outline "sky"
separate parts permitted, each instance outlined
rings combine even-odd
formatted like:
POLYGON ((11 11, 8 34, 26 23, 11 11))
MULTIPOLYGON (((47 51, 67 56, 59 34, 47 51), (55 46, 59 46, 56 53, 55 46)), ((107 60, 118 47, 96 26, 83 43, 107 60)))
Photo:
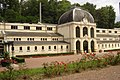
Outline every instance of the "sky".
POLYGON ((120 21, 120 15, 119 4, 120 0, 67 0, 69 1, 73 4, 74 3, 79 3, 81 5, 85 4, 87 2, 91 3, 95 5, 96 5, 96 7, 97 9, 103 7, 107 6, 106 5, 110 6, 108 5, 112 5, 114 9, 114 10, 116 13, 116 18, 115 22, 120 21))

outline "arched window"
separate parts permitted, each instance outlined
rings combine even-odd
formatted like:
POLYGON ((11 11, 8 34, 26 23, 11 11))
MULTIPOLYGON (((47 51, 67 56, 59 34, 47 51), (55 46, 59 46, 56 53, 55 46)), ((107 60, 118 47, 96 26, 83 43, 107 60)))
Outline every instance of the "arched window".
POLYGON ((80 51, 80 41, 77 41, 76 44, 76 50, 77 52, 80 51))
POLYGON ((80 29, 77 25, 76 30, 76 37, 80 37, 80 29))
POLYGON ((91 38, 94 38, 94 28, 91 28, 91 32, 90 30, 91 34, 91 38))
POLYGON ((91 51, 94 52, 94 41, 91 41, 91 51))
POLYGON ((83 30, 83 37, 86 35, 88 35, 88 31, 87 27, 84 27, 83 30))

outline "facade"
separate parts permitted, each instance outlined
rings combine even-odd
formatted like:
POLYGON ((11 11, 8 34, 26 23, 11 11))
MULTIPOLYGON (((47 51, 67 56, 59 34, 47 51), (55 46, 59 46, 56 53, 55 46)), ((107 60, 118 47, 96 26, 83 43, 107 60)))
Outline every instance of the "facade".
POLYGON ((93 52, 97 52, 101 50, 103 51, 112 50, 116 50, 120 48, 120 40, 119 36, 120 34, 120 30, 118 29, 104 29, 96 28, 96 23, 94 23, 94 19, 90 13, 86 11, 79 8, 75 7, 64 13, 59 19, 58 24, 48 24, 40 23, 36 24, 22 23, 0 23, 0 52, 6 51, 10 52, 11 56, 22 55, 27 55, 42 54, 69 53, 67 52, 82 53, 86 52, 88 53, 93 52))

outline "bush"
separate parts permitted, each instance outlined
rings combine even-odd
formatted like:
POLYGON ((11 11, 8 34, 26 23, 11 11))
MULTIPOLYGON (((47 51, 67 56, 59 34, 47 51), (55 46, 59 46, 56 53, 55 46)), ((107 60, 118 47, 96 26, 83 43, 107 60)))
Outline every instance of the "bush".
POLYGON ((26 61, 24 60, 26 59, 22 58, 13 57, 11 58, 19 63, 24 63, 26 61))
POLYGON ((1 59, 1 63, 2 67, 5 67, 10 66, 10 60, 4 60, 6 59, 2 60, 1 59))

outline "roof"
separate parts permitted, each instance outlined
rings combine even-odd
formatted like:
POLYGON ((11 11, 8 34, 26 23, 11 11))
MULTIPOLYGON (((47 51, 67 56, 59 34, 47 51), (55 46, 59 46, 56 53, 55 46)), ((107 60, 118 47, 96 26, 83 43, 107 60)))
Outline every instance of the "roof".
POLYGON ((120 41, 97 41, 97 43, 120 43, 120 41))
POLYGON ((32 37, 62 37, 64 36, 58 33, 45 33, 41 32, 43 33, 37 32, 11 32, 7 31, 5 32, 7 36, 19 36, 32 37))
POLYGON ((115 35, 107 34, 96 34, 97 37, 119 37, 119 35, 115 35))
POLYGON ((58 24, 63 24, 69 22, 76 21, 74 22, 79 22, 83 20, 85 18, 89 21, 87 22, 94 23, 94 19, 92 15, 88 12, 77 7, 76 7, 72 9, 71 9, 63 14, 59 19, 58 24))
POLYGON ((54 45, 63 44, 61 45, 66 44, 70 44, 68 42, 62 41, 14 41, 13 44, 16 45, 54 45))

